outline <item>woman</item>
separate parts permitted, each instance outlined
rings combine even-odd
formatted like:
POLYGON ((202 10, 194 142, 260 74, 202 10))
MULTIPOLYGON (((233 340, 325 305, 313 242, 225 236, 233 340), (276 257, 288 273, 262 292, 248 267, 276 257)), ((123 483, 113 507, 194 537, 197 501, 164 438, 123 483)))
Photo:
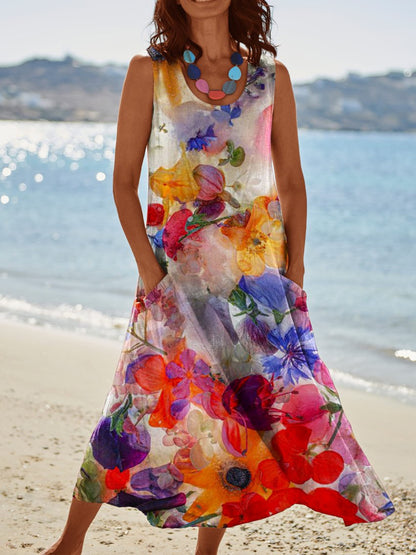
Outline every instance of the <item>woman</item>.
POLYGON ((132 57, 123 88, 119 114, 114 174, 114 196, 122 226, 136 260, 139 274, 135 301, 114 381, 101 418, 92 435, 79 474, 65 530, 57 543, 45 553, 80 554, 85 534, 102 503, 139 508, 154 526, 173 528, 198 526, 197 554, 215 554, 226 527, 265 518, 298 503, 343 519, 345 525, 381 520, 395 510, 353 433, 328 370, 318 355, 303 289, 306 195, 300 160, 294 96, 287 68, 275 58, 276 51, 269 41, 270 8, 265 0, 157 0, 155 14, 156 31, 148 55, 132 57), (146 226, 136 191, 146 146, 149 154, 149 199, 146 226))

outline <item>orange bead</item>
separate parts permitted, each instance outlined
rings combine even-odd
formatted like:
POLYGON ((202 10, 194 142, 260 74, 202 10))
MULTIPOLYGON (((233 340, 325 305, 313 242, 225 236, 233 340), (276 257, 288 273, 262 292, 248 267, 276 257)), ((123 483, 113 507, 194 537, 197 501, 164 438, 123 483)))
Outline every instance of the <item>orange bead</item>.
POLYGON ((209 98, 215 100, 219 100, 225 97, 225 93, 221 90, 210 90, 208 94, 209 98))

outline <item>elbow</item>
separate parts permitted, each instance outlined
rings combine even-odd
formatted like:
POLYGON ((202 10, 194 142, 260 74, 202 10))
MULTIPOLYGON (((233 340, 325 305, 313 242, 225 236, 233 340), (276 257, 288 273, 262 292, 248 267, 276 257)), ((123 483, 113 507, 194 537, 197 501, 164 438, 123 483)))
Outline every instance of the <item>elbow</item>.
POLYGON ((138 185, 136 185, 130 180, 123 180, 113 179, 113 198, 116 205, 121 204, 126 198, 130 199, 138 196, 138 185))
POLYGON ((278 178, 278 187, 279 191, 283 194, 287 192, 299 194, 306 194, 306 185, 304 176, 302 171, 294 173, 279 175, 278 178))

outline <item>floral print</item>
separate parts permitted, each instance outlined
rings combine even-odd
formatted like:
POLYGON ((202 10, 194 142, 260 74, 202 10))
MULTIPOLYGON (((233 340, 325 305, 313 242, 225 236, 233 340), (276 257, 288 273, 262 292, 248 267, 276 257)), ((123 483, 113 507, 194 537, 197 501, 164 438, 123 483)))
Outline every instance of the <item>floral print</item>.
POLYGON ((171 64, 150 47, 154 73, 154 106, 152 130, 148 145, 149 185, 146 229, 150 243, 165 275, 147 296, 140 276, 115 376, 100 419, 89 440, 73 494, 79 500, 139 508, 153 526, 172 528, 195 526, 228 527, 268 517, 297 504, 341 518, 345 525, 382 520, 396 510, 354 435, 329 372, 318 353, 309 314, 306 291, 284 275, 287 269, 287 244, 272 163, 270 138, 274 99, 274 59, 264 52, 259 67, 249 65, 245 90, 238 100, 229 106, 213 106, 197 98, 189 88, 178 62, 171 64))

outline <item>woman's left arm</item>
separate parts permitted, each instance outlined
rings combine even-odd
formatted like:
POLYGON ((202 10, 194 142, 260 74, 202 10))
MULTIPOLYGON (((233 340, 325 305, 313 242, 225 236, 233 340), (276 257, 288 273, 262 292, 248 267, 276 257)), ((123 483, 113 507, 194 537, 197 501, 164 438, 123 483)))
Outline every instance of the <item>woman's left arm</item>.
POLYGON ((303 288, 304 266, 304 252, 306 233, 307 207, 307 199, 305 183, 301 165, 299 146, 295 98, 289 73, 285 65, 279 61, 275 60, 276 73, 275 78, 275 89, 271 141, 272 155, 276 181, 282 212, 287 241, 289 263, 285 275, 297 283, 303 288))

